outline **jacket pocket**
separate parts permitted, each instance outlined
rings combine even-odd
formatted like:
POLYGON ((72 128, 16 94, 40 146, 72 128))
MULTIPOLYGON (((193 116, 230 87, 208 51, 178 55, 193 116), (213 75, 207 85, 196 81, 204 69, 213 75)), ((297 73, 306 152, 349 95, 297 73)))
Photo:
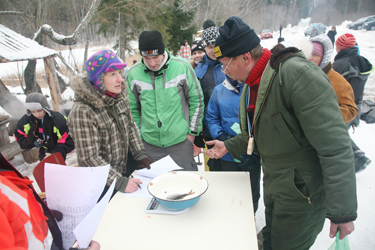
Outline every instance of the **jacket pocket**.
POLYGON ((278 114, 272 116, 272 121, 274 125, 275 130, 276 130, 280 139, 284 146, 286 153, 287 151, 291 152, 295 152, 301 149, 302 149, 302 147, 295 138, 290 130, 281 114, 282 113, 276 113, 278 114))
POLYGON ((299 173, 297 169, 294 169, 294 184, 297 190, 300 194, 302 197, 306 198, 309 204, 311 204, 311 195, 308 187, 307 184, 300 173, 299 173))

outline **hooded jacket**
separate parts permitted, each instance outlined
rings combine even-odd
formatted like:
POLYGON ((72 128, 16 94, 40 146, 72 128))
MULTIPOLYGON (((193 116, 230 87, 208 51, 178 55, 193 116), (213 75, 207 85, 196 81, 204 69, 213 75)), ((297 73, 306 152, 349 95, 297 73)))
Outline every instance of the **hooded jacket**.
MULTIPOLYGON (((354 167, 354 159, 349 136, 338 105, 337 98, 327 77, 318 66, 306 59, 302 52, 294 48, 286 48, 280 44, 273 49, 269 65, 265 68, 259 87, 254 116, 253 133, 255 141, 255 151, 261 155, 264 175, 264 197, 273 200, 278 204, 277 211, 298 211, 309 208, 310 204, 323 204, 326 210, 326 216, 334 223, 344 223, 356 220, 357 214, 356 181, 354 167)), ((246 84, 240 99, 240 125, 242 134, 225 141, 225 145, 233 157, 238 157, 246 152, 249 137, 246 113, 246 96, 250 93, 246 84)))
POLYGON ((168 59, 159 71, 152 71, 146 67, 143 60, 139 63, 130 68, 127 77, 128 89, 128 93, 132 114, 137 125, 140 129, 141 135, 141 139, 152 145, 163 148, 175 145, 186 140, 188 134, 197 136, 202 129, 202 124, 204 107, 202 91, 193 69, 189 62, 183 59, 171 56, 170 52, 165 49, 168 59))
POLYGON ((85 166, 92 167, 110 164, 110 169, 106 185, 110 186, 116 176, 117 178, 115 188, 120 191, 124 192, 128 182, 128 178, 122 176, 126 171, 126 167, 128 151, 132 154, 133 158, 137 161, 147 158, 143 145, 139 137, 136 126, 132 117, 128 99, 125 91, 126 83, 122 81, 123 91, 114 98, 107 96, 96 90, 90 82, 87 77, 78 76, 71 79, 71 86, 75 93, 75 102, 70 112, 68 119, 68 124, 73 138, 75 142, 79 166, 85 166))
POLYGON ((374 70, 372 64, 365 58, 359 55, 358 54, 358 48, 354 46, 344 50, 342 50, 335 56, 333 65, 333 69, 343 76, 349 82, 353 89, 355 98, 355 103, 358 105, 362 103, 365 85, 368 77, 370 73, 374 70))
POLYGON ((323 47, 323 56, 321 62, 319 66, 327 75, 336 94, 341 112, 345 123, 352 121, 358 113, 358 109, 354 101, 354 93, 352 88, 348 81, 333 69, 331 62, 333 51, 333 47, 330 40, 325 34, 321 34, 310 39, 312 42, 316 42, 320 43, 323 47))
POLYGON ((46 114, 43 119, 43 121, 34 117, 29 111, 19 120, 14 133, 18 143, 22 149, 30 149, 35 147, 34 141, 39 138, 43 140, 42 146, 39 150, 39 157, 41 161, 45 156, 45 152, 52 153, 60 152, 65 160, 66 159, 66 155, 75 149, 73 140, 69 134, 69 130, 67 124, 66 117, 61 114, 61 113, 50 110, 48 108, 44 107, 46 114))

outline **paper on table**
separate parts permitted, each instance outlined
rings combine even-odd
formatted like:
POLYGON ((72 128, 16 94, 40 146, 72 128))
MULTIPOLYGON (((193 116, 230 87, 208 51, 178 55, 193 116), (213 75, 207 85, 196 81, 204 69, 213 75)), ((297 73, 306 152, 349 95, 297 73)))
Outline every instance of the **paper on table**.
POLYGON ((146 176, 144 177, 152 178, 152 179, 160 175, 171 171, 176 170, 183 169, 177 165, 169 155, 151 164, 151 169, 147 169, 145 168, 137 171, 137 175, 146 176))
POLYGON ((140 179, 142 181, 141 188, 132 193, 120 193, 120 195, 139 197, 151 198, 153 196, 148 192, 147 187, 150 181, 154 178, 160 175, 171 171, 176 170, 183 169, 177 165, 169 155, 151 164, 151 169, 144 169, 138 170, 134 178, 140 179))
POLYGON ((81 222, 73 231, 76 237, 78 244, 81 248, 87 248, 89 245, 98 227, 107 205, 113 192, 116 180, 116 177, 113 182, 103 198, 94 207, 81 222))
POLYGON ((73 231, 76 227, 92 209, 95 205, 102 192, 106 182, 109 171, 109 165, 98 167, 71 167, 63 165, 45 163, 45 181, 46 197, 49 209, 51 209, 60 211, 63 215, 63 219, 58 222, 62 235, 64 249, 69 249, 76 240, 73 231))

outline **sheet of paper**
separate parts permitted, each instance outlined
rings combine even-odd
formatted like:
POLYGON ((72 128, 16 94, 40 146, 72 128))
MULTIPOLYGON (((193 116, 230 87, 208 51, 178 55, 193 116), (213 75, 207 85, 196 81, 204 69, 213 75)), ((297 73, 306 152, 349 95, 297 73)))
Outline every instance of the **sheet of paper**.
POLYGON ((89 245, 98 227, 107 205, 113 192, 116 180, 115 179, 108 190, 103 198, 94 207, 73 231, 76 237, 78 244, 80 248, 88 248, 89 245))
POLYGON ((177 165, 169 155, 151 164, 151 169, 144 169, 138 170, 134 178, 140 179, 142 181, 141 188, 132 193, 120 193, 120 195, 137 197, 152 198, 151 194, 148 191, 147 187, 150 181, 154 178, 160 175, 174 170, 178 170, 183 169, 177 165))
POLYGON ((145 176, 146 177, 152 178, 152 179, 160 175, 171 171, 176 170, 183 169, 177 165, 169 155, 151 164, 151 169, 142 169, 137 171, 137 175, 145 176))
POLYGON ((92 209, 95 205, 102 192, 106 182, 109 171, 109 165, 98 167, 71 167, 63 165, 45 163, 45 182, 46 196, 48 207, 51 209, 60 211, 63 215, 63 219, 58 222, 62 234, 64 250, 72 246, 76 239, 73 233, 73 231, 76 227, 92 209))

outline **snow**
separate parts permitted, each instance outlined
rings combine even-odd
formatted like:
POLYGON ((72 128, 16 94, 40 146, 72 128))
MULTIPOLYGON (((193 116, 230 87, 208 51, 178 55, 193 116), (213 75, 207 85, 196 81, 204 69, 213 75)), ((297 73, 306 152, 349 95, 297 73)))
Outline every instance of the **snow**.
MULTIPOLYGON (((375 184, 374 180, 375 176, 375 124, 367 124, 362 120, 360 126, 354 130, 349 130, 350 136, 373 162, 363 171, 357 174, 358 217, 355 222, 355 231, 348 236, 351 250, 366 250, 375 249, 375 241, 371 239, 375 233, 375 213, 373 207, 375 204, 375 184)), ((360 48, 361 54, 367 58, 373 64, 375 64, 375 31, 358 30, 350 30, 346 28, 346 24, 350 21, 344 21, 341 25, 336 27, 337 33, 336 38, 345 33, 352 33, 356 38, 360 48)), ((282 31, 282 35, 286 42, 295 42, 299 40, 307 40, 308 38, 304 36, 304 30, 309 24, 309 19, 305 19, 300 22, 298 26, 287 25, 282 31)), ((334 241, 334 239, 329 238, 329 220, 326 220, 323 230, 318 236, 317 240, 311 249, 315 250, 328 249, 334 241)), ((4 79, 7 75, 17 73, 17 67, 26 67, 26 63, 12 63, 0 64, 0 78, 4 79)), ((68 62, 83 62, 83 49, 75 49, 70 52, 69 49, 61 53, 68 62)), ((366 85, 364 99, 375 101, 375 73, 371 73, 366 85)), ((23 162, 21 158, 17 157, 11 161, 23 174, 31 177, 31 170, 36 164, 28 164, 23 162)), ((256 226, 258 233, 265 224, 264 213, 264 205, 261 198, 258 210, 256 214, 256 226)), ((276 45, 279 35, 278 31, 274 31, 274 38, 261 41, 262 46, 269 49, 276 45)), ((21 87, 8 87, 11 92, 23 103, 25 99, 21 87)), ((62 95, 62 100, 70 100, 74 94, 70 88, 67 88, 62 95)), ((90 55, 105 47, 91 47, 89 51, 90 55)), ((69 155, 67 161, 68 165, 74 164, 74 156, 69 155)), ((44 70, 44 63, 37 63, 37 69, 44 70)), ((48 88, 43 88, 43 93, 50 96, 48 88)), ((0 108, 0 114, 5 114, 6 112, 0 108)), ((327 32, 332 28, 327 27, 327 32)), ((132 44, 136 47, 136 41, 132 44)), ((203 155, 199 158, 203 161, 203 155)))

